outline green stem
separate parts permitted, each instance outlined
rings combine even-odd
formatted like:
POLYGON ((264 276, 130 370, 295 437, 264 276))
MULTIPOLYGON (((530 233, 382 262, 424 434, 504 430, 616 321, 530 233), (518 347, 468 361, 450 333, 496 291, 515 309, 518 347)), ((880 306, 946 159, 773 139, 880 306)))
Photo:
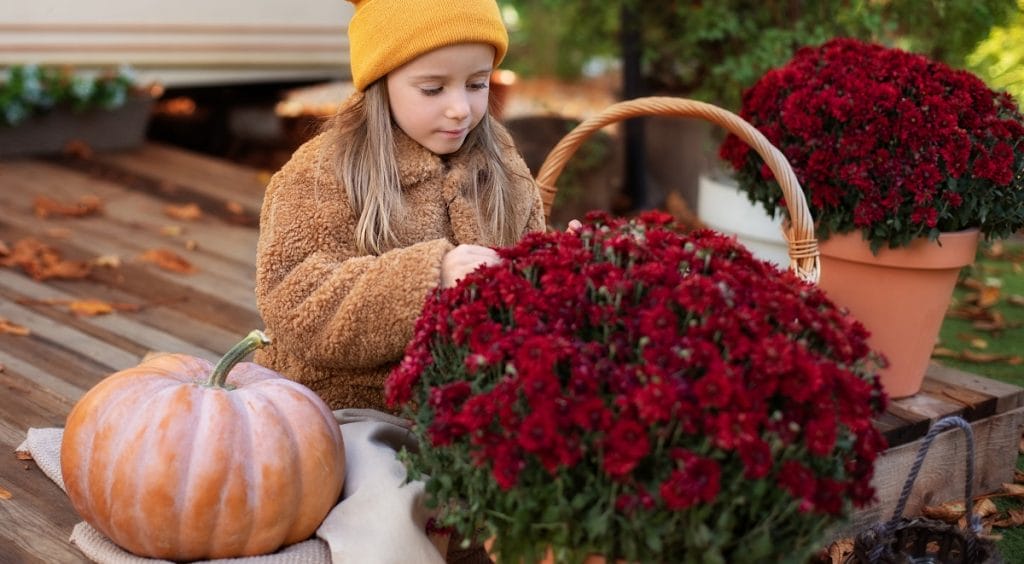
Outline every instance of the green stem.
POLYGON ((250 353, 271 343, 270 340, 261 330, 253 330, 241 341, 230 349, 221 359, 215 367, 206 385, 212 387, 217 387, 226 388, 226 380, 229 373, 242 359, 250 353))

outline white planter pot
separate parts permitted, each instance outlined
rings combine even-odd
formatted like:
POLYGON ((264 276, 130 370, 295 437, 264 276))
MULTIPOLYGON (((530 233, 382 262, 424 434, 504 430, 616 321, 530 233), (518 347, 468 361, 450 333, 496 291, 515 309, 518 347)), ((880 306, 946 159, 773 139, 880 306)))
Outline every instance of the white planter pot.
POLYGON ((771 218, 763 208, 750 202, 747 198, 729 178, 717 179, 701 174, 698 181, 697 215, 710 228, 728 235, 733 235, 758 258, 774 263, 784 269, 789 267, 788 248, 782 235, 782 218, 771 218))

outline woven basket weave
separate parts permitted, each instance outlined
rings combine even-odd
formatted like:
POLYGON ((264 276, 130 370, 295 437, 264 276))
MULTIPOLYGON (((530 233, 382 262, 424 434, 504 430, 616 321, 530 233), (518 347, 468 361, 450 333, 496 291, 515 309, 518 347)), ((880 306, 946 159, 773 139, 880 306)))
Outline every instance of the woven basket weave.
POLYGON ((546 214, 550 212, 557 190, 555 183, 571 157, 584 141, 593 133, 609 124, 626 119, 644 116, 667 116, 701 118, 720 126, 742 139, 762 157, 778 181, 784 195, 789 216, 783 227, 783 234, 788 245, 791 270, 802 279, 817 284, 820 272, 819 252, 814 234, 814 224, 802 190, 793 170, 783 154, 775 147, 755 128, 736 114, 707 103, 675 97, 644 97, 614 104, 578 125, 553 148, 538 172, 537 181, 541 189, 546 214))

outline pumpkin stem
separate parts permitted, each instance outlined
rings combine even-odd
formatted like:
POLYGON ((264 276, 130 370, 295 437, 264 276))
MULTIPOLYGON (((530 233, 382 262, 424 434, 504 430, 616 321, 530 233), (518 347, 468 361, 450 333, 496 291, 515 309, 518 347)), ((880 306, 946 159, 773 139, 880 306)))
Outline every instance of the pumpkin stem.
POLYGON ((253 330, 241 341, 230 349, 221 359, 215 367, 206 385, 212 387, 225 387, 227 377, 229 373, 245 356, 254 351, 267 345, 272 341, 261 330, 253 330))

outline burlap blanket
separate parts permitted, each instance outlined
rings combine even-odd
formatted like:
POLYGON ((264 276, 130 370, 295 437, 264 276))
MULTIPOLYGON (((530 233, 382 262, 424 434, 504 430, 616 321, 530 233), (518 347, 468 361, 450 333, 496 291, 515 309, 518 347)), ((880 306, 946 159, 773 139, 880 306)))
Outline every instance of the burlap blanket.
MULTIPOLYGON (((444 564, 447 537, 428 537, 424 531, 430 513, 423 504, 424 484, 420 481, 405 483, 406 471, 395 455, 402 446, 414 444, 405 420, 372 410, 340 410, 335 412, 344 438, 346 461, 346 474, 342 499, 328 515, 312 539, 286 547, 272 554, 264 556, 203 561, 207 563, 254 564, 328 564, 332 563, 425 564, 444 564)), ((150 564, 167 561, 140 557, 124 551, 90 525, 82 521, 74 527, 70 539, 89 559, 101 564, 150 564)), ((29 453, 43 472, 64 491, 60 465, 61 428, 28 429, 27 438, 17 450, 29 453)))

